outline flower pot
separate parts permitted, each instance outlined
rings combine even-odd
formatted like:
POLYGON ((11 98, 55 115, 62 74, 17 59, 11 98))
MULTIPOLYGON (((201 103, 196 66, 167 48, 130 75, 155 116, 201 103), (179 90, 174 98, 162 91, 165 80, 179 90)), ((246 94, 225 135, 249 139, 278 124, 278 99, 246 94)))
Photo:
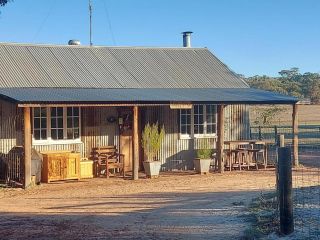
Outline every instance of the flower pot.
POLYGON ((143 167, 144 165, 145 172, 148 178, 155 178, 159 176, 159 174, 161 166, 161 162, 159 161, 154 161, 150 162, 143 162, 143 167))
POLYGON ((197 158, 193 160, 194 164, 194 167, 197 173, 204 174, 210 173, 209 172, 211 161, 211 159, 203 159, 197 158))

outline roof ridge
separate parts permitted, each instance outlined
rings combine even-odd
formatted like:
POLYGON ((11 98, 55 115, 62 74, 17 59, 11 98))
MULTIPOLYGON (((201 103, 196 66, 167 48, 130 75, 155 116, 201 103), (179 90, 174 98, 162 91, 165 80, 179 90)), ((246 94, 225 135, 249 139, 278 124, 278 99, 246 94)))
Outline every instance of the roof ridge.
POLYGON ((59 47, 66 48, 64 47, 73 48, 104 48, 123 49, 170 49, 175 50, 173 49, 182 50, 191 50, 196 49, 209 50, 205 47, 172 47, 152 46, 112 46, 96 45, 92 46, 86 45, 75 45, 61 44, 33 43, 29 43, 9 42, 0 42, 0 45, 9 46, 17 46, 36 47, 59 47))

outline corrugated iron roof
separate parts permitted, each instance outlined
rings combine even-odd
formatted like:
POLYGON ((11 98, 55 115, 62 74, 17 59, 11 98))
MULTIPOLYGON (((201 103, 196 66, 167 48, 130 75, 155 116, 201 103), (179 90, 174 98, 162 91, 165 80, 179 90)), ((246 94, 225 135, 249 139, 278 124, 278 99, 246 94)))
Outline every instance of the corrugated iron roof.
POLYGON ((297 102, 297 98, 282 95, 277 93, 249 88, 223 88, 219 89, 215 88, 170 88, 166 89, 160 88, 134 89, 102 89, 65 88, 0 88, 0 97, 20 103, 115 103, 119 102, 134 103, 159 103, 182 102, 203 102, 233 104, 291 104, 297 102))
POLYGON ((18 88, 20 87, 53 88, 167 88, 246 88, 249 86, 222 63, 206 48, 160 48, 138 47, 97 47, 19 44, 0 43, 0 87, 18 88))

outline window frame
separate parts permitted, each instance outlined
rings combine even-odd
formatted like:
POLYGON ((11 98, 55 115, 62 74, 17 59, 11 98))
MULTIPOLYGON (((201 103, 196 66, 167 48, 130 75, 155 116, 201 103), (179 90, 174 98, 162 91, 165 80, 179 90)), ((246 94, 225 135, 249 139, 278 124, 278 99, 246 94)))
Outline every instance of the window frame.
POLYGON ((67 107, 62 107, 63 109, 63 139, 52 139, 51 134, 51 107, 45 107, 46 109, 47 117, 46 115, 47 125, 47 139, 44 139, 38 140, 34 138, 34 109, 36 108, 32 108, 32 144, 35 145, 47 145, 64 144, 68 144, 81 143, 81 110, 80 106, 75 108, 79 108, 79 138, 72 139, 68 139, 67 136, 67 107))
POLYGON ((185 110, 184 109, 180 109, 179 112, 179 139, 188 139, 207 138, 213 138, 217 137, 217 105, 215 104, 194 104, 190 110, 191 110, 190 119, 191 117, 191 127, 190 134, 185 134, 181 133, 181 110, 185 110), (194 107, 197 105, 202 105, 203 107, 203 133, 197 134, 194 133, 194 124, 195 126, 194 119, 194 112, 195 114, 194 107), (211 125, 214 125, 215 129, 215 133, 207 133, 207 105, 213 105, 215 110, 215 119, 216 121, 211 125))

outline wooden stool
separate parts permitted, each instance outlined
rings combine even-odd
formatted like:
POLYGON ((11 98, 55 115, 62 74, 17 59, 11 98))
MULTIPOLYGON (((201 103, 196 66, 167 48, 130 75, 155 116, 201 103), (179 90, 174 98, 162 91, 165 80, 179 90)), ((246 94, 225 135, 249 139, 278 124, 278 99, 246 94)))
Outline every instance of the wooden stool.
POLYGON ((263 149, 249 149, 248 151, 250 157, 251 155, 251 159, 255 161, 256 168, 258 171, 258 154, 261 154, 263 162, 264 167, 266 170, 266 163, 265 150, 263 149))
POLYGON ((237 168, 235 167, 239 167, 239 171, 241 171, 241 169, 244 164, 244 162, 249 166, 247 163, 248 161, 248 150, 246 149, 233 149, 235 150, 231 150, 231 154, 230 158, 232 159, 233 154, 235 158, 234 158, 235 160, 233 164, 230 166, 237 168))

